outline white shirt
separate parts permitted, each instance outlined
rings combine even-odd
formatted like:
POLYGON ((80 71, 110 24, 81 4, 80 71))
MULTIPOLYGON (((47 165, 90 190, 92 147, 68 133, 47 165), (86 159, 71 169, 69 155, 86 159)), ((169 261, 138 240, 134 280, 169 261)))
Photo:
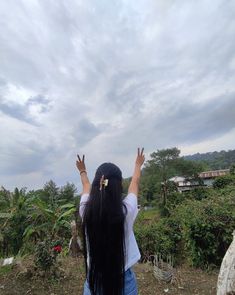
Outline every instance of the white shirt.
MULTIPOLYGON (((134 235, 133 228, 134 223, 137 215, 138 213, 137 201, 137 197, 134 193, 130 193, 124 198, 123 202, 125 205, 127 209, 127 213, 125 221, 125 245, 126 249, 125 254, 126 252, 125 263, 125 271, 134 265, 140 258, 141 257, 139 249, 134 235)), ((81 217, 83 216, 84 211, 87 200, 88 202, 89 194, 84 194, 81 196, 79 212, 81 217)), ((88 266, 89 264, 89 259, 88 261, 88 266)))

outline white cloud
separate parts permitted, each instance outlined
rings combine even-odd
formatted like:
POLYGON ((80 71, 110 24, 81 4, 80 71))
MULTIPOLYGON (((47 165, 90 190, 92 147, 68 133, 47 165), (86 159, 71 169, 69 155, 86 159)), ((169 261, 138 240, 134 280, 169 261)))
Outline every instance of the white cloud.
POLYGON ((3 102, 4 102, 8 104, 16 104, 23 105, 29 100, 31 96, 35 95, 37 94, 33 91, 29 89, 27 89, 23 87, 8 83, 10 84, 6 86, 6 92, 4 96, 3 97, 3 102))
POLYGON ((235 128, 229 132, 225 134, 220 137, 214 139, 206 140, 190 145, 184 145, 179 147, 181 150, 182 155, 188 155, 192 154, 196 152, 201 153, 212 152, 216 150, 218 150, 216 151, 225 150, 225 146, 227 151, 228 150, 234 150, 234 148, 235 128))
POLYGON ((184 153, 234 148, 233 140, 235 121, 234 93, 235 25, 234 19, 235 5, 233 1, 218 0, 214 1, 175 1, 171 0, 153 1, 81 1, 70 0, 66 1, 45 1, 1 2, 0 53, 1 66, 0 71, 0 184, 11 188, 15 186, 40 187, 42 183, 52 178, 60 184, 78 179, 74 165, 76 152, 86 153, 91 176, 100 163, 106 161, 114 162, 122 167, 124 176, 129 176, 133 168, 134 153, 137 146, 145 146, 147 154, 159 148, 174 146, 182 147, 184 153))

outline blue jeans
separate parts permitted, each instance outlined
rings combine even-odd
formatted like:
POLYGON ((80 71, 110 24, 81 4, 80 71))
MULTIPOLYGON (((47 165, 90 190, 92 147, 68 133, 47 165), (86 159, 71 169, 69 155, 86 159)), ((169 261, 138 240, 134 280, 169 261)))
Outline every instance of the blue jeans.
MULTIPOLYGON (((125 273, 125 284, 124 291, 123 295, 138 295, 137 283, 135 275, 131 268, 129 268, 125 273)), ((86 279, 84 286, 84 291, 83 295, 91 295, 89 287, 87 280, 86 279)))

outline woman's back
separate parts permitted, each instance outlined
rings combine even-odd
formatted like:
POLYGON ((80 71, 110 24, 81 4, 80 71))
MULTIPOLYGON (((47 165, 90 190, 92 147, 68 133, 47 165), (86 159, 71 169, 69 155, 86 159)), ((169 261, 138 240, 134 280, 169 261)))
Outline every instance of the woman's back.
MULTIPOLYGON (((124 294, 125 286, 130 285, 128 277, 134 277, 130 269, 140 258, 140 254, 133 231, 133 225, 138 212, 137 203, 137 197, 135 191, 136 187, 132 182, 133 190, 122 200, 122 174, 120 169, 115 165, 111 163, 104 163, 97 169, 95 177, 90 190, 86 186, 80 202, 80 214, 83 221, 84 244, 87 274, 87 281, 85 285, 85 290, 89 289, 91 294, 114 295, 124 294)), ((84 159, 81 162, 80 157, 77 165, 82 178, 86 178, 84 159)), ((135 286, 137 282, 132 278, 135 286)), ((141 156, 144 160, 143 150, 141 156)))

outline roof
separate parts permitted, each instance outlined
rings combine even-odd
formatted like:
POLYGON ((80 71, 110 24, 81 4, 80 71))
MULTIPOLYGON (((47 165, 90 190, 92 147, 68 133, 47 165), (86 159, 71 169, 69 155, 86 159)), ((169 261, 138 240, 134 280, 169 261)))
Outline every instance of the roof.
POLYGON ((201 172, 199 175, 199 177, 203 179, 204 178, 214 178, 219 176, 223 176, 229 174, 229 171, 231 170, 227 169, 223 169, 219 170, 209 171, 201 172))
POLYGON ((168 180, 170 181, 176 182, 185 181, 185 177, 177 176, 173 177, 168 180))

